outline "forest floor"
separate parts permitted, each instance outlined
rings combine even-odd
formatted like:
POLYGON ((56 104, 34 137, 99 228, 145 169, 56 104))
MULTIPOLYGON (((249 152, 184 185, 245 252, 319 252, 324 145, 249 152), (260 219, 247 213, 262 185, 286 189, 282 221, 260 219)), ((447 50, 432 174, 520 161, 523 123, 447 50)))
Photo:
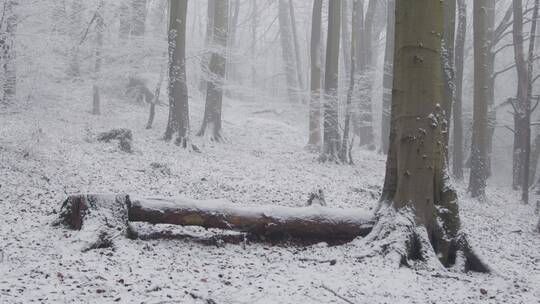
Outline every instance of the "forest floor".
MULTIPOLYGON (((224 133, 227 143, 213 144, 195 139, 203 153, 189 152, 161 140, 167 118, 167 108, 159 107, 154 129, 144 130, 148 108, 105 98, 101 117, 88 114, 89 100, 68 99, 67 95, 62 98, 45 98, 23 112, 0 115, 0 303, 251 303, 404 303, 540 303, 540 235, 534 231, 537 218, 533 207, 520 204, 515 193, 508 188, 489 186, 487 202, 481 203, 470 199, 458 182, 462 221, 474 247, 494 271, 490 275, 421 269, 396 268, 380 257, 360 258, 367 246, 361 239, 345 245, 332 247, 322 244, 306 247, 271 246, 260 244, 209 246, 185 240, 140 240, 116 239, 114 248, 95 250, 83 254, 73 237, 77 233, 52 225, 61 202, 71 193, 126 193, 142 196, 186 196, 199 199, 223 198, 239 204, 303 206, 310 191, 320 187, 324 189, 330 207, 355 207, 369 209, 376 205, 383 180, 385 157, 377 152, 355 148, 353 166, 318 163, 316 154, 304 150, 307 137, 305 110, 301 106, 226 101, 224 111, 224 133), (96 140, 97 133, 120 127, 132 129, 134 136, 134 154, 121 153, 116 143, 101 143, 96 140)), ((196 132, 203 109, 199 99, 191 104, 192 126, 196 132)), ((83 89, 74 89, 73 96, 85 96, 83 89)), ((171 229, 165 225, 147 229, 171 229)), ((194 229, 192 233, 207 234, 211 233, 194 229)))

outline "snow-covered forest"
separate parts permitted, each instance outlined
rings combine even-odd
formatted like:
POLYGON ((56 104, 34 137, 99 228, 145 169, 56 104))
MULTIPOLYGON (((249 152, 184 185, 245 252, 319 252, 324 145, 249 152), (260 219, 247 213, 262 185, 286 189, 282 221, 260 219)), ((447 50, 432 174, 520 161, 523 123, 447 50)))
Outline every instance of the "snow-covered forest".
POLYGON ((0 303, 540 303, 540 22, 540 0, 130 0, 0 0, 0 303))

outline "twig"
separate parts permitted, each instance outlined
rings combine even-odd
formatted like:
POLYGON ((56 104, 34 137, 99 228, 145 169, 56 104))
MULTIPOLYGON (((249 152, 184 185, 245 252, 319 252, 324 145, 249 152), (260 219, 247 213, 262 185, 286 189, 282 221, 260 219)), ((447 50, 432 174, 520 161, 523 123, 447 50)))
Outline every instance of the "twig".
POLYGON ((355 303, 351 301, 343 296, 342 296, 332 289, 327 286, 323 284, 324 285, 321 285, 322 288, 330 292, 335 296, 347 303, 351 304, 355 304, 355 303))

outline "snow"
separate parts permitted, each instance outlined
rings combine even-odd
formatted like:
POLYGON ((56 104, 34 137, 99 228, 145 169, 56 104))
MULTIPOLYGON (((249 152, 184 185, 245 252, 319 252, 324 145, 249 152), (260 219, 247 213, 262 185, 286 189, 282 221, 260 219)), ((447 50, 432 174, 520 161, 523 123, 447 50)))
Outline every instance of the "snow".
MULTIPOLYGON (((317 155, 303 150, 307 137, 307 111, 301 106, 225 100, 223 132, 228 142, 216 144, 195 140, 203 153, 188 152, 160 139, 165 128, 166 109, 159 106, 154 129, 145 131, 147 109, 107 96, 102 107, 103 115, 98 117, 89 115, 91 83, 79 82, 66 85, 61 94, 46 96, 19 113, 0 114, 0 277, 0 303, 110 303, 116 300, 121 303, 205 303, 209 298, 218 303, 345 303, 330 290, 355 303, 540 303, 540 235, 534 230, 538 219, 532 207, 520 204, 516 193, 506 188, 489 186, 487 202, 482 203, 469 199, 462 184, 457 182, 463 225, 473 246, 495 272, 489 275, 422 269, 396 268, 378 255, 364 257, 366 242, 361 240, 335 247, 322 244, 306 247, 272 247, 262 244, 207 246, 187 240, 131 240, 121 237, 115 238, 115 248, 93 250, 82 254, 75 232, 50 225, 57 218, 60 204, 69 193, 128 193, 142 197, 189 197, 204 201, 221 200, 266 212, 274 206, 303 207, 312 189, 323 188, 329 208, 356 208, 369 213, 376 206, 383 180, 385 156, 355 148, 353 167, 318 163, 317 155), (120 127, 132 129, 134 154, 122 153, 115 143, 96 142, 97 133, 120 127), (261 114, 252 114, 262 109, 274 110, 261 114)), ((203 103, 199 97, 191 99, 192 129, 200 125, 203 103)), ((148 224, 145 229, 187 231, 194 235, 211 235, 212 231, 148 224)))
POLYGON ((145 198, 131 197, 132 202, 141 202, 144 209, 161 211, 169 209, 173 210, 179 206, 183 209, 194 210, 200 210, 208 212, 226 215, 236 215, 253 218, 268 217, 276 219, 287 219, 292 220, 296 218, 310 219, 331 222, 364 223, 368 223, 373 217, 373 213, 357 208, 335 208, 324 207, 317 205, 306 206, 301 208, 297 207, 288 207, 268 205, 256 206, 255 205, 239 208, 238 205, 222 199, 214 200, 195 200, 184 197, 180 197, 172 199, 168 198, 145 198))

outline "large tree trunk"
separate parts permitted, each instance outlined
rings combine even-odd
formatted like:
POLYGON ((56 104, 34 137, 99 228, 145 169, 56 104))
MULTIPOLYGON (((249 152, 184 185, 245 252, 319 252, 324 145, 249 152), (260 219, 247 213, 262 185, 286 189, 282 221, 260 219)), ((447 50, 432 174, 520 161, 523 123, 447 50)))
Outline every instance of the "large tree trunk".
POLYGON ((463 122, 462 115, 463 79, 464 69, 465 47, 467 24, 467 8, 465 0, 458 0, 458 22, 455 45, 455 99, 453 109, 453 128, 454 132, 453 137, 453 159, 452 163, 453 167, 453 174, 455 178, 462 179, 463 177, 464 150, 463 145, 463 122))
POLYGON ((442 58, 442 40, 440 34, 443 30, 443 3, 438 0, 418 0, 413 2, 407 1, 396 1, 396 48, 394 63, 394 93, 392 97, 391 141, 387 163, 386 176, 381 204, 378 211, 379 217, 370 238, 382 244, 392 259, 401 265, 422 262, 431 267, 442 264, 447 267, 455 265, 457 257, 463 256, 465 260, 465 270, 488 271, 487 267, 474 255, 460 229, 460 220, 456 194, 450 184, 450 180, 446 172, 445 150, 442 145, 445 129, 443 109, 441 108, 443 87, 442 58))
POLYGON ((4 1, 4 14, 6 21, 5 28, 5 32, 1 34, 3 37, 0 45, 2 53, 1 56, 4 75, 3 94, 3 105, 8 106, 14 103, 16 99, 17 76, 16 61, 16 36, 18 21, 17 15, 15 11, 18 2, 14 0, 4 1))
POLYGON ((298 77, 296 70, 294 44, 292 34, 292 29, 289 5, 286 0, 279 0, 279 4, 278 6, 279 10, 278 14, 280 33, 280 37, 284 66, 284 70, 286 78, 289 101, 293 103, 298 103, 299 100, 298 95, 299 92, 298 77))
POLYGON ((204 136, 209 128, 208 138, 212 141, 219 142, 223 140, 222 135, 222 111, 223 89, 224 81, 226 70, 226 60, 224 52, 226 50, 228 37, 228 1, 215 1, 214 24, 213 34, 212 53, 210 61, 210 78, 207 84, 207 89, 205 109, 203 121, 201 128, 197 135, 204 136))
POLYGON ((341 1, 330 1, 328 16, 328 29, 326 55, 325 84, 324 109, 324 118, 323 149, 321 157, 321 161, 339 161, 340 142, 338 108, 338 91, 339 65, 340 25, 341 1))
POLYGON ((383 87, 382 119, 381 124, 381 150, 383 153, 387 153, 389 148, 390 128, 390 123, 392 92, 393 70, 395 27, 395 0, 389 0, 387 3, 387 25, 386 42, 384 64, 383 87))
POLYGON ((488 83, 491 76, 489 73, 489 62, 491 43, 489 36, 489 18, 486 11, 493 8, 494 4, 494 0, 482 0, 474 2, 474 79, 474 101, 473 124, 473 130, 471 152, 471 167, 469 183, 469 191, 472 197, 484 198, 485 194, 486 181, 488 176, 487 161, 488 147, 487 149, 488 127, 488 99, 489 101, 488 83))
POLYGON ((312 16, 311 41, 310 49, 311 71, 311 94, 309 112, 309 135, 308 146, 317 150, 321 144, 321 72, 322 64, 321 55, 322 45, 321 32, 322 12, 323 0, 314 0, 312 16))
POLYGON ((168 123, 165 135, 165 140, 171 140, 176 132, 177 134, 176 143, 184 148, 188 148, 189 128, 189 111, 188 94, 185 56, 186 52, 186 34, 187 0, 178 0, 170 2, 169 33, 169 113, 168 123))
POLYGON ((93 100, 92 115, 100 115, 101 111, 100 92, 100 84, 102 64, 103 58, 103 43, 104 23, 103 12, 105 4, 102 0, 95 14, 96 33, 95 50, 95 60, 93 82, 93 100))
POLYGON ((131 198, 127 195, 107 195, 84 194, 70 196, 61 206, 59 222, 71 229, 78 230, 86 237, 85 250, 112 245, 112 239, 119 233, 128 234, 128 222, 146 222, 154 224, 169 224, 229 230, 246 233, 249 240, 268 242, 289 242, 308 243, 327 242, 333 244, 344 243, 368 234, 372 228, 371 213, 357 209, 339 209, 315 206, 301 208, 277 206, 241 206, 221 200, 209 201, 197 201, 189 199, 145 199, 131 198))

